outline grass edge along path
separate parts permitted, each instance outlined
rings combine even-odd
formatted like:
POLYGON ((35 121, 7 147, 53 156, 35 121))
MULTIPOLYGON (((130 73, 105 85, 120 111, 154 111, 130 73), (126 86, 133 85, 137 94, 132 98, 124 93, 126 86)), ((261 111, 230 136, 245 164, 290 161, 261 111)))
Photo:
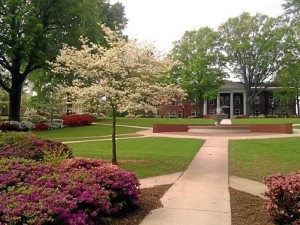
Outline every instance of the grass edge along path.
MULTIPOLYGON (((144 178, 174 173, 184 171, 190 163, 204 142, 204 140, 194 139, 190 139, 151 137, 147 138, 129 139, 117 140, 117 152, 119 167, 120 167, 128 171, 132 171, 136 172, 139 178, 144 178)), ((100 142, 90 142, 84 143, 68 144, 73 150, 74 157, 82 157, 103 159, 109 161, 111 160, 111 141, 104 141, 100 142)))
POLYGON ((245 178, 256 181, 261 182, 263 181, 263 178, 274 173, 288 173, 300 171, 300 144, 299 137, 291 137, 289 138, 260 139, 238 140, 231 140, 229 143, 229 174, 232 175, 245 178))

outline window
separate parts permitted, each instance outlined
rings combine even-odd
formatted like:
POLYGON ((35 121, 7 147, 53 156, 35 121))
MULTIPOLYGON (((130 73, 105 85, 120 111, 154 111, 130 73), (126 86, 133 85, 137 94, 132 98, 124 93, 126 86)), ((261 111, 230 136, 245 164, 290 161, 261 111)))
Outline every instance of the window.
POLYGON ((194 116, 195 118, 196 114, 196 110, 192 110, 194 111, 191 111, 191 116, 194 116))
POLYGON ((213 109, 209 109, 209 113, 210 115, 214 114, 214 110, 213 109))
POLYGON ((254 102, 256 104, 260 104, 260 97, 258 96, 256 96, 254 102))
POLYGON ((254 110, 250 109, 250 115, 253 115, 253 111, 254 110))
POLYGON ((214 100, 209 100, 209 105, 214 105, 214 100))
POLYGON ((224 96, 220 96, 220 104, 221 106, 224 105, 224 96))
POLYGON ((235 115, 240 115, 240 109, 235 109, 235 115))
POLYGON ((170 112, 166 112, 165 115, 166 118, 169 118, 170 116, 170 112))
POLYGON ((228 106, 230 105, 230 100, 229 96, 225 96, 225 105, 228 106))
POLYGON ((274 104, 274 97, 273 96, 269 96, 269 103, 270 105, 274 104))
POLYGON ((176 101, 174 100, 172 100, 171 104, 172 106, 176 106, 176 101))
POLYGON ((178 112, 178 116, 179 118, 183 118, 183 114, 181 110, 179 111, 178 112))
POLYGON ((174 110, 172 110, 171 113, 172 117, 177 117, 177 112, 174 110))
POLYGON ((260 115, 260 109, 255 109, 255 114, 256 116, 260 115))
POLYGON ((240 100, 241 102, 240 96, 235 96, 234 103, 235 101, 235 105, 240 105, 240 100))

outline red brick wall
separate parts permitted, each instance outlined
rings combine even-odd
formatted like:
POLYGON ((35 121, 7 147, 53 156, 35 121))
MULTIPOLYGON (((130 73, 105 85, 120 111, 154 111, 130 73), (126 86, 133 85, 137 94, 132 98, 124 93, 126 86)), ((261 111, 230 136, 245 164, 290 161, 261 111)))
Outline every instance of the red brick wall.
MULTIPOLYGON (((253 125, 249 125, 251 130, 251 132, 272 133, 276 133, 291 134, 293 133, 292 128, 292 124, 280 124, 268 125, 257 124, 253 125)), ((168 132, 187 132, 189 128, 187 127, 190 126, 196 125, 194 124, 154 124, 153 127, 153 133, 168 132)), ((210 126, 208 125, 203 125, 206 126, 210 126)), ((198 125, 196 126, 200 126, 202 125, 198 125)))

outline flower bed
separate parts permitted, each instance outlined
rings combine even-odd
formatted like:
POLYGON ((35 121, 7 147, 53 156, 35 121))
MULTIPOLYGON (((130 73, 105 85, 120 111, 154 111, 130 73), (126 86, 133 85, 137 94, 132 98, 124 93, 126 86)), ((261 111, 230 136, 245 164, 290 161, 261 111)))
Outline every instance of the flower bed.
POLYGON ((139 203, 139 184, 135 174, 121 170, 116 166, 109 165, 101 161, 82 159, 72 159, 66 160, 59 164, 49 164, 19 159, 18 160, 0 159, 0 224, 70 224, 75 225, 92 224, 99 224, 106 217, 116 215, 126 209, 134 207, 139 203))
POLYGON ((63 126, 63 120, 61 119, 53 119, 52 121, 42 120, 36 120, 36 122, 34 123, 28 120, 29 121, 24 121, 20 122, 16 121, 6 121, 0 122, 0 130, 7 132, 8 131, 17 131, 22 132, 32 130, 40 131, 47 130, 62 128, 63 126))
POLYGON ((286 175, 280 174, 274 174, 265 178, 264 182, 267 186, 269 190, 264 194, 270 199, 266 206, 268 212, 271 217, 279 224, 291 224, 296 225, 300 224, 300 172, 294 173, 286 175))

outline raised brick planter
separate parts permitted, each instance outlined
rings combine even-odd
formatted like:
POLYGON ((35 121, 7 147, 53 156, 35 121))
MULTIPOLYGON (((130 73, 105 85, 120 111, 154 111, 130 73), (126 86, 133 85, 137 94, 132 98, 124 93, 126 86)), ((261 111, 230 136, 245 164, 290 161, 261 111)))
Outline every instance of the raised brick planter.
MULTIPOLYGON (((238 130, 237 129, 237 127, 244 127, 246 126, 250 128, 250 132, 271 133, 272 133, 293 134, 292 125, 293 124, 288 123, 286 124, 262 124, 242 125, 226 125, 226 128, 230 128, 230 126, 234 129, 238 130)), ((153 127, 153 133, 168 132, 188 132, 188 131, 191 127, 195 126, 199 129, 201 129, 201 126, 205 127, 209 127, 210 125, 206 125, 184 124, 154 124, 153 127)), ((211 125, 212 129, 217 129, 215 125, 211 125)))

